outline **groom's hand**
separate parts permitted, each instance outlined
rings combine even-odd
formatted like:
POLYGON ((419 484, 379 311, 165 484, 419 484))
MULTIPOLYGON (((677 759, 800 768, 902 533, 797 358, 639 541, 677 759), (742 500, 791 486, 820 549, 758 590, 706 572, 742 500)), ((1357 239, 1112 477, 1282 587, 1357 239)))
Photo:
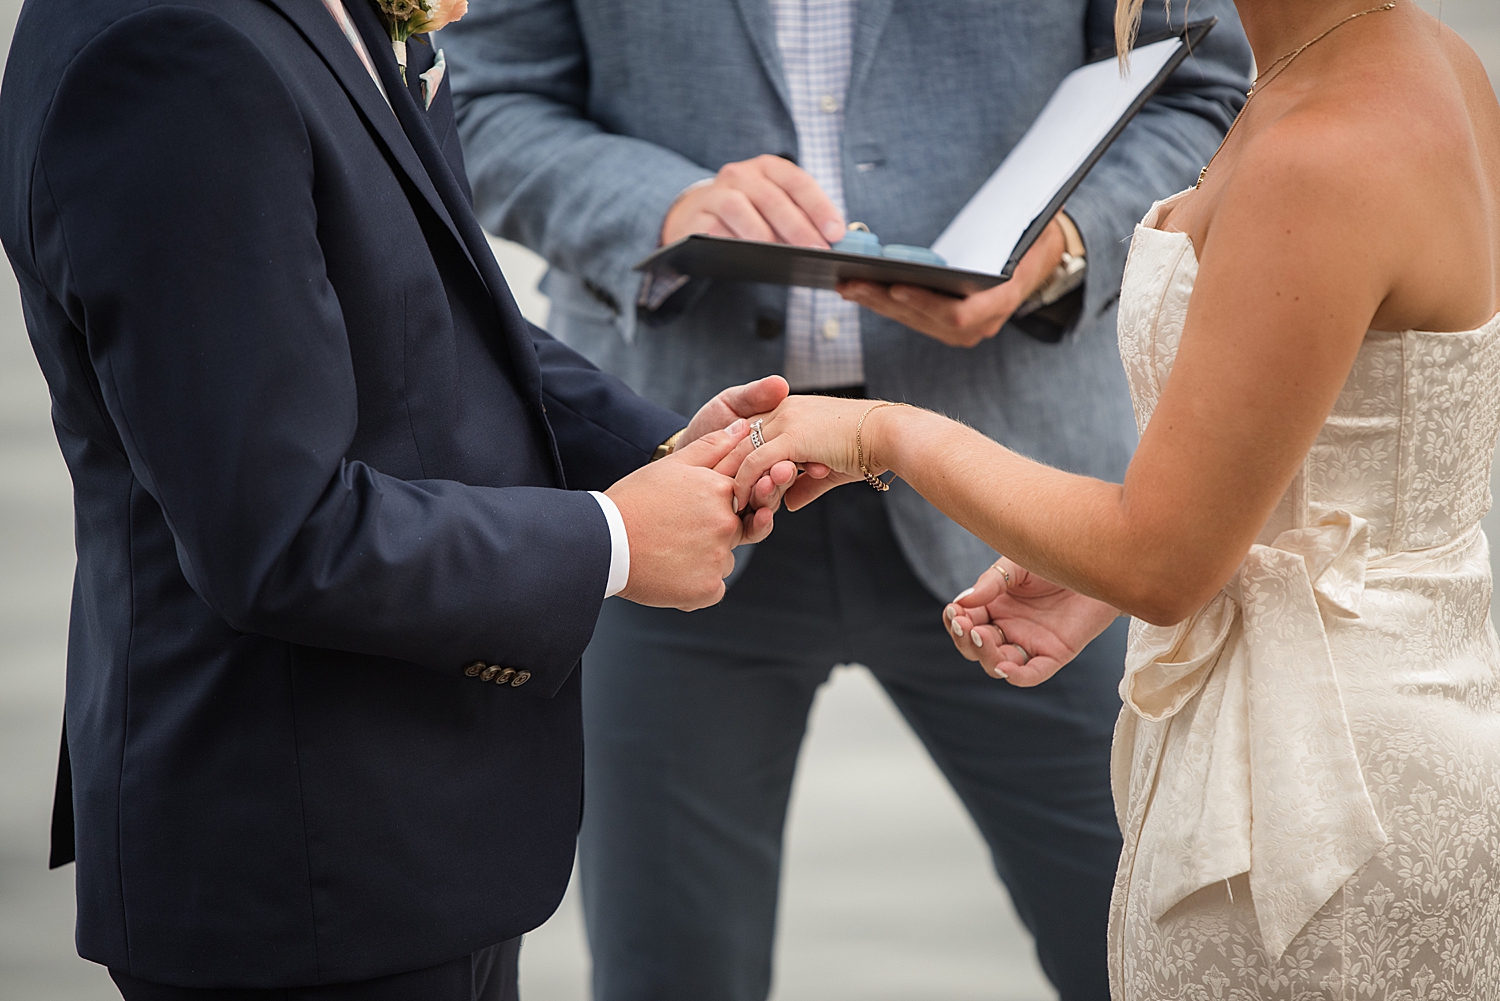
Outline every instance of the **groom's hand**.
POLYGON ((614 484, 605 493, 617 505, 626 528, 630 554, 629 575, 621 596, 641 604, 690 610, 718 603, 725 591, 723 580, 734 568, 732 549, 744 539, 746 525, 734 509, 734 479, 714 468, 749 434, 748 423, 739 419, 729 428, 706 434, 659 461, 647 464, 614 484))
MULTIPOLYGON (((788 397, 789 388, 785 379, 777 374, 747 384, 730 387, 722 391, 700 409, 683 433, 678 449, 699 439, 702 435, 728 426, 738 419, 770 414, 788 397)), ((795 480, 797 468, 790 463, 783 463, 763 476, 750 497, 745 514, 745 543, 761 542, 772 530, 772 517, 787 489, 795 480)), ((738 471, 740 454, 732 452, 716 465, 720 471, 733 478, 738 471)))
POLYGON ((789 394, 789 386, 785 379, 777 374, 747 384, 729 387, 718 394, 700 409, 683 432, 679 444, 680 448, 711 432, 729 427, 738 418, 749 418, 774 411, 789 394))

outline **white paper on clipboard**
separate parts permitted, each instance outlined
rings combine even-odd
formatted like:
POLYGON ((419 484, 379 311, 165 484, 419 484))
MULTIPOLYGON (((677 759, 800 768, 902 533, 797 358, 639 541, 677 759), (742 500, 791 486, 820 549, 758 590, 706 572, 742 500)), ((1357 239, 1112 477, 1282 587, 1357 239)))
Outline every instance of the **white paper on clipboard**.
POLYGON ((1012 252, 1033 221, 1046 209, 1057 193, 1083 165, 1144 90, 1185 42, 1179 36, 1139 47, 1131 53, 1128 73, 1123 78, 1115 58, 1088 64, 1067 75, 1031 126, 997 169, 931 246, 951 267, 997 275, 1002 272, 1012 252))

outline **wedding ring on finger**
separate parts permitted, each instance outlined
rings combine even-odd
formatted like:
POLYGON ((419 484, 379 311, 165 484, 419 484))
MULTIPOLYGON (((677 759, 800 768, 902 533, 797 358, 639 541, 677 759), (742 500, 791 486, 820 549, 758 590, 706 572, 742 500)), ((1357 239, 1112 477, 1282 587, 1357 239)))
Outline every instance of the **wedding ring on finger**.
POLYGON ((1011 576, 1007 570, 1002 567, 998 561, 991 566, 991 568, 1002 575, 1002 576, 1008 588, 1011 583, 1011 576))
POLYGON ((758 419, 750 424, 750 437, 754 448, 758 449, 764 445, 765 441, 763 435, 763 421, 758 419))
POLYGON ((1000 646, 1008 645, 1019 651, 1023 659, 1019 662, 1022 667, 1028 663, 1032 655, 1019 644, 1005 635, 1004 631, 1000 630, 1000 646))

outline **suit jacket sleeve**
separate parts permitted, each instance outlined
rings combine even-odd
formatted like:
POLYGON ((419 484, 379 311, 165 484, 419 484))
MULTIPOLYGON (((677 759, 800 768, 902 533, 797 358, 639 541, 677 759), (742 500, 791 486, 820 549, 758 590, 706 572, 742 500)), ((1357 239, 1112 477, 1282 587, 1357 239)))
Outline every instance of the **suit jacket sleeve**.
POLYGON ((542 370, 544 396, 548 420, 558 444, 569 486, 575 489, 602 490, 650 460, 657 447, 689 423, 686 418, 644 399, 615 377, 600 370, 582 356, 534 325, 529 325, 542 370))
POLYGON ((608 574, 611 540, 596 500, 582 492, 530 487, 480 487, 444 480, 406 481, 347 457, 358 421, 353 363, 337 296, 328 282, 318 231, 310 134, 282 80, 251 41, 212 13, 161 6, 118 21, 87 46, 68 70, 42 133, 34 203, 37 267, 50 293, 71 318, 100 384, 102 409, 118 431, 133 474, 171 526, 184 576, 203 600, 235 628, 302 644, 398 658, 450 673, 477 659, 532 671, 526 693, 549 695, 563 683, 590 638, 608 574))
MULTIPOLYGON (((1142 110, 1070 198, 1065 209, 1078 226, 1086 246, 1088 265, 1081 318, 1098 316, 1118 298, 1132 230, 1161 192, 1177 191, 1189 186, 1217 147, 1245 100, 1251 54, 1230 0, 1196 0, 1189 9, 1193 21, 1215 15, 1220 22, 1142 110)), ((1090 49, 1113 49, 1113 20, 1116 0, 1092 0, 1086 24, 1090 49)), ((1169 16, 1159 4, 1145 3, 1141 32, 1142 37, 1167 29, 1169 16)))
POLYGON ((586 116, 588 58, 570 0, 473 0, 466 17, 442 30, 442 43, 448 51, 459 125, 479 217, 489 230, 536 250, 551 264, 583 280, 594 296, 614 311, 621 336, 632 339, 642 276, 631 267, 658 247, 662 223, 675 198, 692 183, 715 173, 655 143, 610 133, 586 116))

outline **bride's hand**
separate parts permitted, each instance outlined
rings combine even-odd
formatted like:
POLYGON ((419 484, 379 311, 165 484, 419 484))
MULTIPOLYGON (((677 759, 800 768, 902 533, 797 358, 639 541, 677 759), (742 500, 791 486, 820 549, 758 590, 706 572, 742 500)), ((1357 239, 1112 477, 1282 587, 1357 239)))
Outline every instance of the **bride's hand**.
POLYGON ((980 576, 973 588, 959 595, 944 611, 944 622, 957 649, 969 660, 978 661, 987 673, 1021 687, 1035 686, 1053 676, 1120 614, 1112 606, 1052 583, 1003 558, 980 576))
POLYGON ((862 478, 855 433, 861 419, 868 414, 862 435, 865 466, 877 475, 883 471, 875 442, 874 425, 896 408, 878 406, 880 401, 814 396, 790 396, 772 412, 760 416, 763 447, 757 449, 749 437, 719 465, 722 471, 737 471, 736 496, 742 506, 769 489, 764 477, 780 463, 793 462, 805 473, 785 492, 784 501, 789 510, 797 510, 833 487, 862 478))

